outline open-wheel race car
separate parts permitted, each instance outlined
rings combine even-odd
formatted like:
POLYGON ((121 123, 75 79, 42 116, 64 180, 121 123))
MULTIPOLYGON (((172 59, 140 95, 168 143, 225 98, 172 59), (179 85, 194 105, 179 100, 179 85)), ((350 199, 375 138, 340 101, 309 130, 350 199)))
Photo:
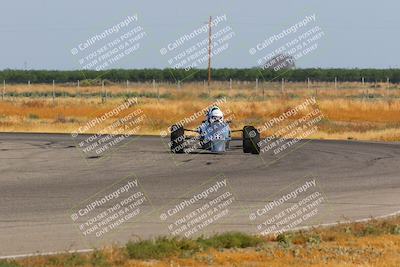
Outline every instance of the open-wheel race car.
POLYGON ((206 116, 207 117, 197 129, 186 129, 180 125, 175 125, 171 126, 170 145, 169 145, 172 153, 189 153, 195 150, 200 149, 215 153, 223 153, 230 149, 231 134, 234 132, 242 132, 242 147, 244 153, 259 154, 260 150, 259 144, 260 138, 260 134, 254 126, 244 126, 243 129, 237 130, 230 130, 230 121, 225 121, 221 110, 217 106, 209 110, 206 116), (185 136, 185 131, 194 132, 198 134, 194 137, 189 137, 185 136))

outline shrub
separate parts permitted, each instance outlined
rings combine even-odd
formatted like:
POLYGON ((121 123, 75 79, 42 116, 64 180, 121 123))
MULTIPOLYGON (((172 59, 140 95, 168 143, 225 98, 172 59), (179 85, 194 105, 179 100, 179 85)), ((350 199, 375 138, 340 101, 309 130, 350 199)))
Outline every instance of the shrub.
POLYGON ((201 237, 196 240, 205 247, 220 248, 239 248, 254 247, 262 243, 262 239, 258 237, 238 232, 230 232, 232 233, 227 233, 215 235, 209 238, 205 239, 201 237))
POLYGON ((200 237, 195 240, 183 238, 170 238, 164 237, 153 240, 148 240, 136 242, 128 242, 125 248, 130 259, 159 259, 171 256, 189 256, 197 252, 202 251, 208 248, 214 248, 218 249, 229 248, 240 248, 253 247, 257 246, 263 242, 261 238, 237 232, 233 232, 231 233, 226 233, 217 235, 207 238, 200 237))
POLYGON ((159 238, 155 240, 147 240, 136 242, 128 242, 126 245, 126 250, 130 259, 159 259, 170 256, 176 255, 180 252, 178 242, 179 244, 179 239, 170 239, 163 237, 164 238, 159 238))
POLYGON ((39 119, 39 116, 36 114, 34 114, 30 113, 28 117, 30 118, 28 119, 34 119, 32 120, 39 119))
POLYGON ((14 261, 4 260, 0 260, 0 267, 20 267, 22 266, 18 264, 18 263, 14 261))
POLYGON ((288 233, 282 233, 277 236, 277 240, 280 246, 284 248, 290 248, 288 247, 292 246, 292 235, 288 233))

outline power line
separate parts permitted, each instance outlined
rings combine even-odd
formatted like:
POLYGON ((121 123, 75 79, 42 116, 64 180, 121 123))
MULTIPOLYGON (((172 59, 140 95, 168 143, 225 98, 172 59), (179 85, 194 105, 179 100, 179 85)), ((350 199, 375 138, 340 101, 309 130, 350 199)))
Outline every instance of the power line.
POLYGON ((210 87, 211 77, 211 48, 212 50, 211 43, 211 24, 212 18, 210 15, 209 19, 208 28, 209 28, 208 33, 209 31, 208 49, 208 87, 210 87))

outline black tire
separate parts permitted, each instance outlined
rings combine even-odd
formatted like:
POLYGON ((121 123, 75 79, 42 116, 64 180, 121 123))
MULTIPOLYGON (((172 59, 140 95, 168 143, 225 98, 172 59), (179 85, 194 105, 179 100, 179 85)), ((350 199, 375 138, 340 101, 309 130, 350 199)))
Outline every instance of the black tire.
POLYGON ((260 152, 259 144, 260 140, 260 135, 257 129, 253 126, 245 126, 243 129, 243 137, 242 135, 243 141, 243 152, 246 153, 259 154, 260 152))
POLYGON ((244 126, 242 134, 243 148, 243 152, 245 153, 249 153, 251 152, 250 145, 251 143, 249 133, 249 127, 251 126, 244 126))
POLYGON ((184 153, 184 144, 185 138, 184 133, 184 129, 182 126, 174 125, 172 126, 171 127, 171 139, 170 144, 171 152, 174 153, 184 153))

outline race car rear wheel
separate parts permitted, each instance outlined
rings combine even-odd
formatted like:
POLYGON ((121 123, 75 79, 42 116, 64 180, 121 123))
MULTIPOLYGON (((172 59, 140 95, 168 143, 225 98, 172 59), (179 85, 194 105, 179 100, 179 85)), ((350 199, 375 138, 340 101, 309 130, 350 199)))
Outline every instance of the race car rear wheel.
POLYGON ((242 135, 243 141, 243 152, 246 153, 259 154, 260 152, 259 144, 260 140, 260 135, 257 129, 253 126, 245 126, 243 129, 243 137, 242 135))
POLYGON ((183 153, 184 151, 184 144, 185 138, 184 133, 184 129, 182 126, 174 125, 172 126, 171 127, 171 139, 170 144, 171 152, 174 153, 183 153))

